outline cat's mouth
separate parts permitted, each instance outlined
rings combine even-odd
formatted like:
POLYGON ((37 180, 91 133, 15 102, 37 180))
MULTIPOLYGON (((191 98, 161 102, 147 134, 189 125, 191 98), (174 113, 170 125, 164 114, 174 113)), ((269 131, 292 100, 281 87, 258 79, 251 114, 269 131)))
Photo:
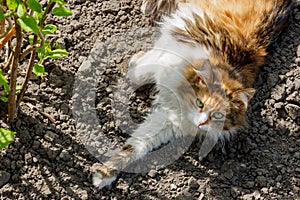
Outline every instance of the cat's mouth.
POLYGON ((209 127, 210 121, 210 119, 208 118, 200 120, 198 122, 198 128, 202 130, 207 131, 209 127))
POLYGON ((198 123, 198 127, 200 127, 208 124, 209 123, 209 119, 206 119, 206 120, 198 123))
POLYGON ((197 124, 198 128, 202 130, 207 131, 210 129, 219 130, 223 130, 224 122, 224 120, 212 120, 208 118, 208 119, 201 121, 200 120, 197 124))
POLYGON ((209 127, 209 125, 207 124, 200 125, 199 123, 198 127, 199 129, 204 131, 208 131, 209 127))

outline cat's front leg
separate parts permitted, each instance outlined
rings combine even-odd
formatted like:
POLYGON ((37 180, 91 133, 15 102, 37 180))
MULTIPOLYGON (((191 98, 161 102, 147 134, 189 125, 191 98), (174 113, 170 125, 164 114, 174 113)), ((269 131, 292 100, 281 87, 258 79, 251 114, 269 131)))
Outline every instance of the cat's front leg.
POLYGON ((111 184, 115 180, 118 173, 126 168, 130 164, 135 161, 143 157, 150 151, 169 141, 173 138, 172 128, 168 122, 166 126, 166 117, 164 112, 156 111, 150 114, 145 120, 134 132, 131 136, 126 142, 123 148, 117 153, 110 158, 99 167, 94 168, 93 182, 94 186, 100 189, 106 186, 111 184))
POLYGON ((122 149, 121 151, 114 155, 107 161, 103 164, 99 166, 99 163, 92 167, 94 168, 93 171, 94 172, 93 177, 93 185, 99 189, 101 189, 106 186, 110 185, 111 183, 115 181, 118 174, 121 170, 125 168, 127 164, 129 164, 131 160, 135 160, 134 158, 135 152, 133 152, 133 148, 129 145, 125 145, 122 149))
POLYGON ((93 180, 93 185, 100 189, 108 185, 109 185, 116 180, 116 175, 113 174, 113 170, 112 170, 108 167, 105 165, 101 165, 103 166, 94 166, 95 169, 92 171, 94 171, 93 180))

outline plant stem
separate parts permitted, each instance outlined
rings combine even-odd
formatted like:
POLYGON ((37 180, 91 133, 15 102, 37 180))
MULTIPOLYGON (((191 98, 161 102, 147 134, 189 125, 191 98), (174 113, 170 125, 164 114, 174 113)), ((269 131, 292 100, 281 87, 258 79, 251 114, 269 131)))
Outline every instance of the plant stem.
POLYGON ((54 3, 50 1, 51 3, 47 5, 47 7, 46 8, 43 16, 39 23, 39 26, 42 28, 46 19, 47 18, 49 13, 51 12, 54 7, 56 3, 54 3))
MULTIPOLYGON (((25 79, 23 83, 19 94, 18 93, 16 108, 17 110, 22 100, 24 95, 33 70, 34 65, 34 61, 36 54, 36 47, 38 40, 38 36, 36 35, 34 35, 33 42, 33 47, 30 58, 26 73, 25 79)), ((39 22, 40 29, 42 29, 44 25, 44 23, 49 13, 51 12, 55 5, 55 3, 50 3, 52 4, 48 4, 45 11, 41 21, 39 22)), ((39 37, 42 39, 40 47, 44 45, 44 40, 45 40, 41 32, 40 30, 39 35, 39 37)), ((21 56, 22 58, 24 57, 22 56, 21 56)))
POLYGON ((22 54, 20 58, 20 62, 21 61, 31 52, 35 49, 40 48, 44 46, 45 39, 42 33, 41 32, 40 30, 39 32, 39 36, 41 40, 41 42, 38 46, 36 41, 36 43, 32 43, 34 44, 29 48, 25 50, 22 54))
POLYGON ((0 38, 2 38, 6 36, 12 28, 13 26, 13 24, 10 18, 9 17, 7 18, 2 20, 3 25, 3 29, 1 26, 1 29, 0 38), (5 27, 5 21, 7 21, 8 25, 8 27, 5 27))
POLYGON ((0 23, 0 35, 4 34, 5 32, 5 20, 1 20, 0 23))
POLYGON ((8 33, 5 37, 6 38, 1 39, 0 42, 0 48, 1 50, 6 43, 7 43, 16 32, 16 28, 14 26, 8 33))
POLYGON ((16 17, 14 19, 15 23, 16 35, 16 46, 15 46, 13 62, 11 67, 10 82, 10 90, 8 98, 8 122, 11 123, 15 119, 17 110, 16 107, 16 88, 17 78, 17 74, 19 63, 19 59, 21 51, 22 37, 22 32, 21 27, 17 24, 16 17))
MULTIPOLYGON (((23 98, 24 94, 27 89, 27 86, 31 76, 33 70, 34 64, 34 60, 36 56, 36 48, 34 48, 31 53, 30 58, 27 69, 25 79, 22 84, 22 85, 19 95, 18 93, 17 102, 17 108, 18 108, 23 98)), ((38 39, 36 35, 34 35, 33 41, 33 45, 34 47, 37 43, 38 39)))
POLYGON ((2 70, 5 72, 7 72, 9 67, 10 66, 13 59, 13 52, 11 52, 7 61, 2 70))

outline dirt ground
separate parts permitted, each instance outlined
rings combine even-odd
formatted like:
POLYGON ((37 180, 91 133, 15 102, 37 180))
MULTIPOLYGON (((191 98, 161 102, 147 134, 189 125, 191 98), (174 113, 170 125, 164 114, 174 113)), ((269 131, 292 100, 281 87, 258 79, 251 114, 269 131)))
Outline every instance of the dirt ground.
MULTIPOLYGON (((13 127, 17 133, 15 141, 6 149, 0 151, 0 199, 200 199, 300 199, 300 36, 300 3, 296 5, 290 21, 283 34, 272 47, 266 63, 257 78, 255 85, 257 92, 251 103, 251 108, 248 113, 250 127, 239 132, 222 150, 221 145, 217 145, 204 160, 198 161, 198 151, 201 143, 194 141, 188 151, 170 165, 144 173, 134 173, 122 172, 114 184, 99 191, 92 186, 90 168, 95 163, 99 162, 98 158, 105 146, 104 138, 117 146, 124 142, 136 124, 142 121, 145 114, 150 111, 151 100, 155 94, 152 84, 137 89, 120 81, 127 71, 127 63, 131 55, 141 50, 147 50, 157 35, 157 30, 146 16, 142 15, 139 9, 141 0, 104 1, 68 0, 68 4, 75 14, 67 19, 53 18, 48 21, 55 24, 59 27, 58 35, 60 44, 68 50, 70 55, 57 61, 49 61, 46 65, 46 72, 43 78, 33 78, 20 110, 18 118, 13 127), (116 91, 123 91, 124 87, 129 93, 125 99, 116 99, 128 105, 126 109, 120 109, 114 101, 117 95, 116 91), (122 118, 124 113, 129 115, 131 122, 129 123, 122 118), (46 113, 56 119, 55 124, 42 113, 46 113), (93 60, 93 65, 90 66, 82 61, 93 60)), ((0 121, 1 126, 5 126, 4 122, 0 121)))

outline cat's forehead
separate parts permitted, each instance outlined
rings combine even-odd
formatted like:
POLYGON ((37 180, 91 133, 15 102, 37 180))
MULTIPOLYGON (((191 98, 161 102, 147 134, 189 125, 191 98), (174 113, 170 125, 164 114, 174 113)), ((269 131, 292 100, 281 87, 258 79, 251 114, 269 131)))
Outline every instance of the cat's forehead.
POLYGON ((232 93, 237 90, 241 89, 241 84, 236 78, 232 77, 229 76, 227 71, 214 66, 211 66, 210 76, 208 77, 202 77, 200 81, 202 81, 202 84, 199 84, 199 90, 201 90, 205 92, 210 94, 210 96, 218 96, 218 95, 223 97, 223 99, 227 97, 232 93), (204 91, 203 88, 207 88, 204 91))
POLYGON ((201 86, 196 89, 196 93, 199 95, 205 96, 205 98, 208 98, 216 100, 220 100, 226 98, 226 96, 227 90, 225 85, 221 80, 220 78, 213 78, 209 79, 205 79, 204 81, 201 82, 203 83, 198 85, 201 86))
POLYGON ((225 99, 223 95, 219 93, 215 92, 214 93, 210 93, 200 96, 201 100, 206 104, 212 104, 221 103, 225 101, 225 99))
POLYGON ((212 93, 202 96, 204 97, 199 97, 203 103, 204 103, 206 108, 214 110, 222 110, 227 108, 228 103, 226 99, 222 94, 218 93, 214 92, 216 93, 212 93))

